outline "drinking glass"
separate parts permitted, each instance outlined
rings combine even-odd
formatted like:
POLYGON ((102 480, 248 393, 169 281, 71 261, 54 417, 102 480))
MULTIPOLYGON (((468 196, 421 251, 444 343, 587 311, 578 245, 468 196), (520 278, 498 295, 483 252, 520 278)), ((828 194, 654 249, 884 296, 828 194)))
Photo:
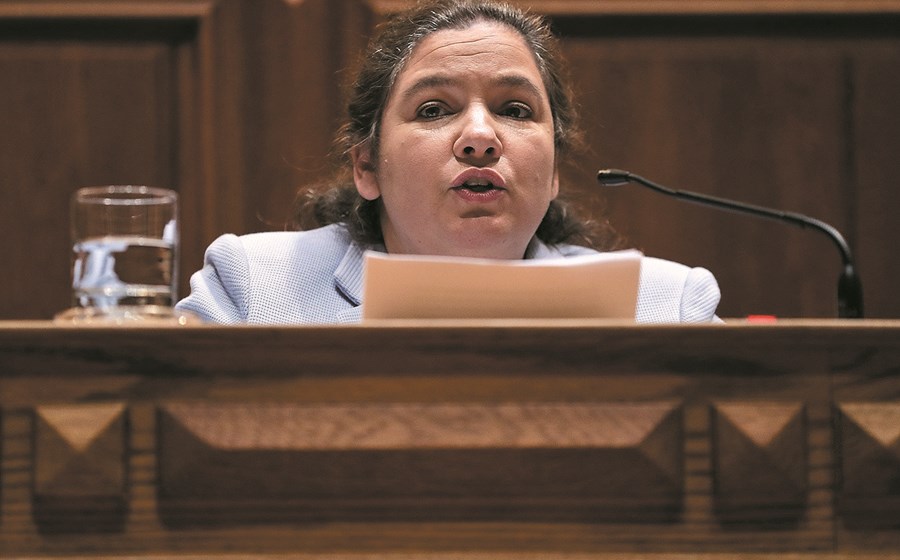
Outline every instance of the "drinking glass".
POLYGON ((177 193, 171 190, 144 186, 114 185, 82 188, 74 193, 71 204, 71 226, 73 245, 72 271, 73 307, 57 315, 56 321, 83 323, 125 323, 137 321, 170 321, 183 324, 189 317, 173 310, 177 295, 177 259, 179 241, 177 211, 177 193))

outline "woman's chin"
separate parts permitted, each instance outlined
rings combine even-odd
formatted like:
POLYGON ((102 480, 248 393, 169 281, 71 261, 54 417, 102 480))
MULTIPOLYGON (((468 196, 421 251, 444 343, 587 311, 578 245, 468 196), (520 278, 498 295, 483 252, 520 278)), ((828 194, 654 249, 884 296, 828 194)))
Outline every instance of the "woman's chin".
POLYGON ((500 228, 496 227, 486 227, 482 224, 477 227, 470 227, 456 237, 455 247, 449 250, 447 254, 476 258, 507 259, 522 259, 532 235, 515 234, 507 227, 500 228))

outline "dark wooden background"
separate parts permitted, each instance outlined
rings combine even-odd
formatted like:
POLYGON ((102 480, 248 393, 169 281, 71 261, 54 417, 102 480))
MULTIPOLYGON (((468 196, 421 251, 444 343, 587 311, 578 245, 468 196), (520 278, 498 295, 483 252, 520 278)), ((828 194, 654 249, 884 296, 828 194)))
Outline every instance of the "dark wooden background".
MULTIPOLYGON (((900 0, 538 0, 524 3, 551 17, 563 40, 578 89, 591 152, 566 169, 566 188, 600 219, 608 213, 614 225, 645 253, 709 268, 717 275, 724 295, 719 314, 727 318, 766 312, 788 317, 834 317, 840 258, 828 238, 816 232, 702 208, 632 187, 600 192, 593 179, 598 168, 621 167, 668 185, 800 212, 825 220, 842 231, 853 248, 864 283, 867 317, 900 317, 900 300, 891 292, 900 274, 895 256, 900 226, 892 216, 900 207, 900 0)), ((0 235, 5 240, 0 251, 0 319, 47 318, 69 305, 68 197, 79 186, 115 183, 148 184, 176 189, 182 196, 181 295, 187 293, 187 276, 201 266, 203 250, 217 235, 284 228, 297 187, 326 174, 331 135, 340 113, 340 84, 375 22, 404 2, 369 0, 171 0, 88 1, 0 0, 0 235)))

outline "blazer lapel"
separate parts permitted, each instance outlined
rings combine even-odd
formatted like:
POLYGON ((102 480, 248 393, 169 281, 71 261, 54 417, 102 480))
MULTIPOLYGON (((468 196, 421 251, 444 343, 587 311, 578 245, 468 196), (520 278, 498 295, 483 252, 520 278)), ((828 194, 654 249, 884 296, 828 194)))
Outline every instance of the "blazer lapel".
POLYGON ((338 313, 336 318, 339 323, 353 323, 362 321, 362 316, 364 269, 364 255, 366 250, 384 251, 383 247, 376 246, 370 247, 363 247, 356 243, 351 241, 341 262, 334 273, 335 286, 338 290, 353 306, 338 313))

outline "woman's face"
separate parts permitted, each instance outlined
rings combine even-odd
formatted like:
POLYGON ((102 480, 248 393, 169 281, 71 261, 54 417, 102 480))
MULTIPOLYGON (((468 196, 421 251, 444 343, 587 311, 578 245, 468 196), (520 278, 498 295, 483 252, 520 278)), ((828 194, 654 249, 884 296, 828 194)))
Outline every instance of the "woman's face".
POLYGON ((367 144, 353 152, 355 183, 360 194, 371 201, 380 197, 380 220, 387 250, 392 253, 443 255, 514 259, 521 258, 558 189, 552 116, 548 97, 530 48, 516 31, 498 23, 478 22, 465 29, 435 31, 416 46, 393 88, 382 116, 378 161, 373 163, 367 144))

